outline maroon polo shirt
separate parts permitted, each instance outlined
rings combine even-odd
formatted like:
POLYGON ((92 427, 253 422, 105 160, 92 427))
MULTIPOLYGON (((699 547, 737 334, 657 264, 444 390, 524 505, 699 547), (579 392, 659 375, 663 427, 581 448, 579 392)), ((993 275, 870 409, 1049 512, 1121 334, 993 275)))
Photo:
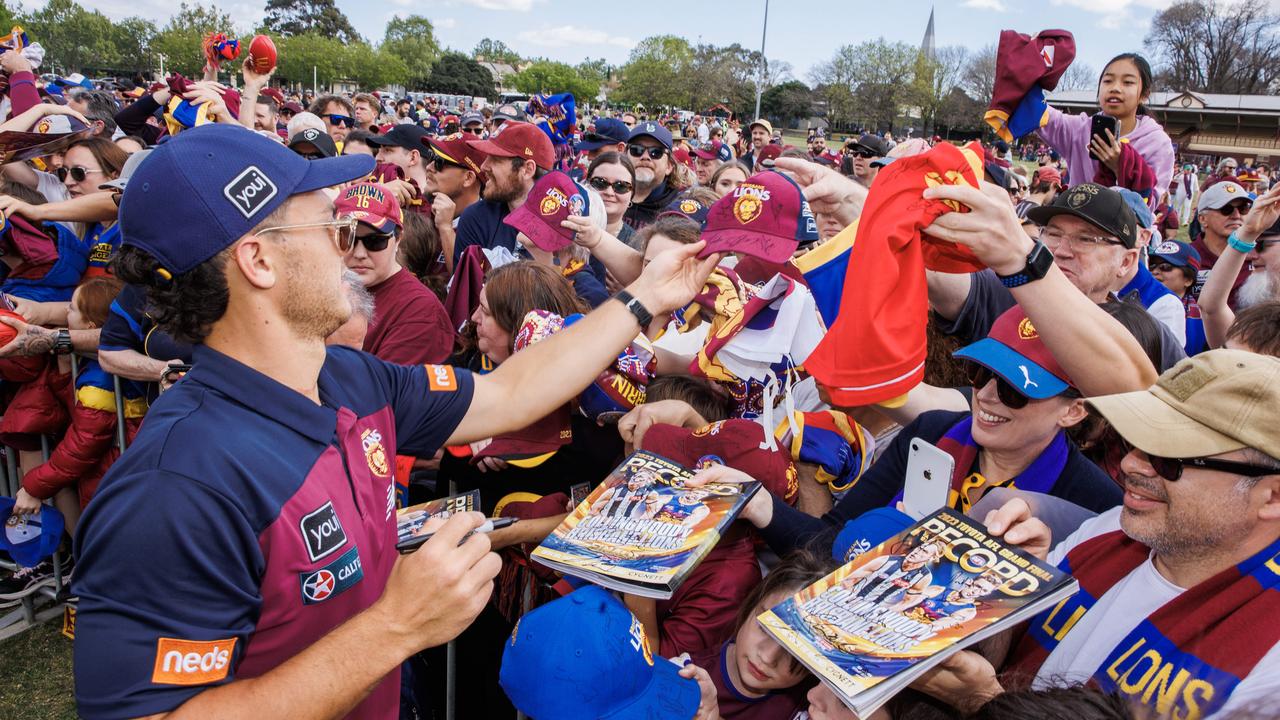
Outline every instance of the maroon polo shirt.
POLYGON ((435 364, 443 363, 453 351, 454 336, 447 313, 437 297, 409 272, 403 269, 381 283, 369 288, 375 300, 374 315, 367 332, 362 349, 387 362, 404 365, 435 364))
MULTIPOLYGON (((1191 243, 1193 248, 1198 252, 1201 258, 1201 268, 1198 272, 1196 281, 1192 288, 1192 294, 1198 299, 1200 293, 1209 276, 1211 270, 1220 257, 1207 247, 1201 235, 1191 243)), ((1234 282, 1228 298, 1228 305, 1234 309, 1236 305, 1237 292, 1251 273, 1248 261, 1242 267, 1234 282)))

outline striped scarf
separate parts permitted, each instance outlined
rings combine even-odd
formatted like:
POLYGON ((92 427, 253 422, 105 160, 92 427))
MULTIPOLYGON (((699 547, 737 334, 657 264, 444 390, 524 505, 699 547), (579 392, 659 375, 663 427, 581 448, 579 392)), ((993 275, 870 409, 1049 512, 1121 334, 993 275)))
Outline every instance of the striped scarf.
MULTIPOLYGON (((1220 710, 1235 688, 1280 639, 1276 618, 1280 615, 1280 539, 1264 550, 1185 591, 1146 617, 1124 638, 1119 640, 1089 681, 1105 691, 1115 691, 1154 710, 1158 715, 1196 719, 1220 710)), ((1033 619, 1008 668, 1017 677, 1030 680, 1057 645, 1105 593, 1148 559, 1151 550, 1118 530, 1087 541, 1070 551, 1058 566, 1079 580, 1080 592, 1033 619)))

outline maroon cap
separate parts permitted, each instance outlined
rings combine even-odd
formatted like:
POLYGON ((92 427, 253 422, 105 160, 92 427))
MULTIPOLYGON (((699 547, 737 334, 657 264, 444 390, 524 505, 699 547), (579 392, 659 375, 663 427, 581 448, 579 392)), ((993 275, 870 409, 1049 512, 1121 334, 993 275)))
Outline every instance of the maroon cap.
POLYGON ((768 144, 759 150, 755 158, 757 167, 761 166, 766 161, 773 161, 780 157, 785 148, 776 144, 768 144))
POLYGON ((290 101, 283 104, 282 109, 296 114, 304 112, 304 109, 298 102, 290 101))
POLYGON ((643 438, 643 449, 667 457, 694 471, 713 464, 721 464, 741 471, 760 481, 769 492, 793 505, 798 489, 796 473, 789 454, 780 446, 775 451, 762 447, 765 439, 763 426, 753 420, 731 419, 714 423, 695 431, 673 425, 655 424, 648 429, 643 438))
POLYGON ((529 237, 535 246, 546 251, 555 251, 573 244, 574 232, 562 227, 560 223, 571 215, 589 215, 590 203, 588 192, 563 172, 553 171, 545 175, 535 183, 523 205, 510 213, 503 219, 504 223, 515 228, 529 237))
POLYGON ((349 185, 334 203, 337 216, 349 216, 369 225, 382 232, 389 232, 396 228, 402 227, 402 212, 398 201, 394 195, 380 184, 367 182, 349 185))
POLYGON ((478 174, 482 171, 480 167, 485 158, 485 153, 477 147, 478 142, 472 134, 456 133, 445 137, 438 138, 427 135, 422 136, 422 142, 427 145, 439 156, 447 162, 469 169, 478 174))
POLYGON ((555 163, 555 152, 550 140, 540 128, 529 123, 509 121, 504 124, 501 132, 495 137, 475 143, 476 147, 488 156, 497 157, 520 157, 534 161, 537 166, 545 170, 551 170, 555 163))
POLYGON ((702 257, 715 252, 737 252, 761 258, 774 263, 781 263, 789 259, 801 243, 816 242, 818 238, 816 221, 799 186, 787 176, 775 171, 763 171, 752 176, 713 205, 710 210, 702 237, 706 242, 702 257))
POLYGON ((700 148, 693 151, 694 155, 704 160, 712 160, 719 159, 724 160, 723 154, 725 151, 721 149, 726 145, 719 140, 712 140, 709 144, 705 144, 700 148))

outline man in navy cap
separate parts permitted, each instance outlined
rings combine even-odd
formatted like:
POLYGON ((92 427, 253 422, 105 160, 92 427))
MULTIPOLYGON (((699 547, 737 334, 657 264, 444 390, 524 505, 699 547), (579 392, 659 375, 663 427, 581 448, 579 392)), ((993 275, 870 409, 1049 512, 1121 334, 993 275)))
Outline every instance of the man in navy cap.
POLYGON ((658 122, 647 121, 636 125, 627 138, 627 151, 634 166, 636 182, 631 205, 624 216, 624 221, 637 230, 653 222, 657 215, 671 203, 680 192, 669 184, 669 177, 672 171, 672 161, 671 154, 673 142, 671 133, 658 122))
POLYGON ((404 172, 404 180, 385 183, 403 203, 407 198, 420 193, 427 183, 427 159, 425 155, 426 148, 422 139, 430 133, 427 129, 419 125, 397 124, 384 134, 368 137, 367 142, 376 151, 376 158, 379 163, 393 163, 404 172), (412 181, 416 188, 410 188, 408 181, 412 181))
POLYGON ((600 118, 595 121, 592 129, 582 135, 582 139, 575 144, 575 148, 578 152, 583 153, 584 159, 583 167, 575 167, 569 174, 577 181, 582 182, 585 168, 592 161, 603 152, 609 151, 624 152, 630 131, 621 120, 613 118, 600 118))
POLYGON ((324 189, 367 176, 375 162, 364 154, 308 161, 271 140, 236 126, 210 125, 184 132, 156 149, 131 177, 119 207, 124 243, 117 257, 120 278, 144 286, 159 326, 194 345, 194 369, 156 402, 134 444, 103 479, 76 536, 79 605, 75 668, 78 715, 88 718, 139 717, 182 710, 203 717, 395 718, 398 710, 399 668, 405 657, 458 635, 487 603, 500 564, 483 533, 468 536, 484 519, 470 512, 436 524, 434 537, 408 557, 396 553, 393 459, 398 453, 429 457, 444 444, 461 444, 525 427, 582 391, 654 315, 689 303, 717 260, 695 261, 700 242, 657 256, 635 283, 571 328, 525 350, 482 378, 448 366, 400 366, 324 342, 353 312, 343 280, 343 257, 354 241, 356 219, 340 218, 324 189))

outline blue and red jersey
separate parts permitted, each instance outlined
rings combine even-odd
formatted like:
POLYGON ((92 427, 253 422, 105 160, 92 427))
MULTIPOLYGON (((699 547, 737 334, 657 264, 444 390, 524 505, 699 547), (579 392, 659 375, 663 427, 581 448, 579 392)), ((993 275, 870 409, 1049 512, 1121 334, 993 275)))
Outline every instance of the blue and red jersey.
MULTIPOLYGON (((472 375, 446 366, 395 366, 344 348, 330 348, 318 380, 321 404, 206 346, 195 347, 195 368, 153 405, 134 444, 108 472, 82 519, 76 540, 78 609, 75 654, 78 712, 85 718, 126 718, 173 710, 206 688, 268 673, 374 602, 381 595, 395 559, 394 459, 397 452, 428 457, 451 435, 471 404, 472 375)), ((398 707, 399 671, 389 674, 353 712, 352 717, 394 718, 398 707)))

